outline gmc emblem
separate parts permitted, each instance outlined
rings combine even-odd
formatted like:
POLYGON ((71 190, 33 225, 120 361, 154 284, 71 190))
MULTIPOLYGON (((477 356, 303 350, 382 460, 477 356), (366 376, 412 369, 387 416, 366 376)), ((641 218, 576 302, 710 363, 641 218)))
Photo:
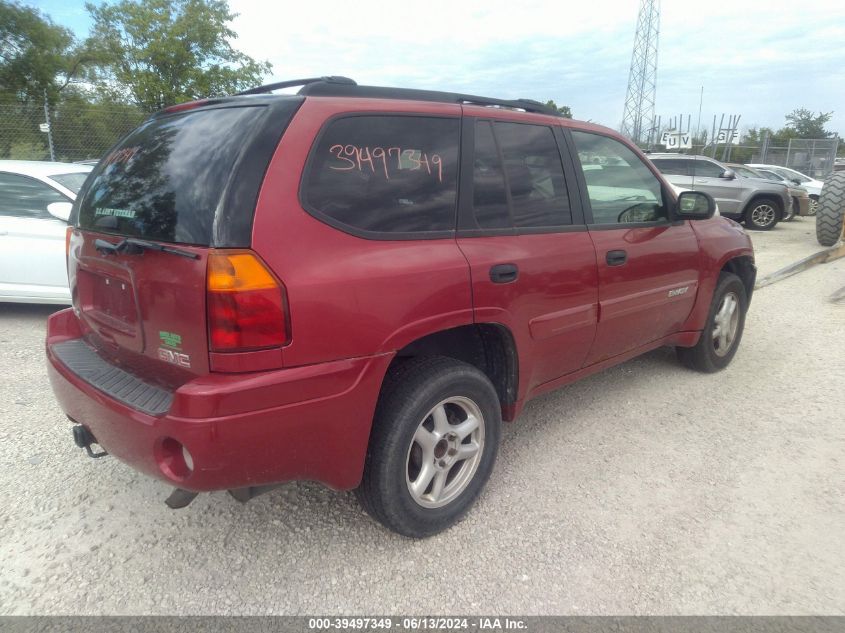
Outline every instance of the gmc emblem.
POLYGON ((190 356, 186 354, 172 351, 162 348, 158 348, 158 358, 163 361, 183 367, 187 368, 191 368, 190 356))

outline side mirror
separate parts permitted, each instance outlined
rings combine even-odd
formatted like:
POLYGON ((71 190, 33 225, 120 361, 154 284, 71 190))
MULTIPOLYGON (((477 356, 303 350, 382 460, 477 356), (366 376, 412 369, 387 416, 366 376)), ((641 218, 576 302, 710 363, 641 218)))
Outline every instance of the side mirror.
POLYGON ((798 179, 791 179, 791 182, 795 184, 797 186, 802 184, 800 180, 798 179))
POLYGON ((684 191, 679 194, 676 210, 676 216, 678 219, 701 220, 705 220, 710 218, 715 214, 716 204, 712 196, 702 191, 684 191))
POLYGON ((720 178, 731 180, 736 179, 736 174, 734 171, 730 169, 726 169, 720 176, 720 178))
POLYGON ((47 205, 47 210, 52 216, 65 222, 68 221, 72 208, 72 202, 54 202, 47 205))

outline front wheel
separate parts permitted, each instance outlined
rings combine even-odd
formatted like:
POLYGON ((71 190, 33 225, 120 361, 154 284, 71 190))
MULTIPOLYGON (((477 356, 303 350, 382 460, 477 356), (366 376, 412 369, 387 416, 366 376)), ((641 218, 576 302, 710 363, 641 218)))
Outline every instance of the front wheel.
POLYGON ((779 210, 780 206, 775 200, 767 198, 761 198, 751 203, 746 211, 745 220, 746 226, 750 229, 764 231, 769 230, 775 226, 778 222, 779 210))
POLYGON ((817 214, 819 201, 819 196, 812 195, 810 198, 810 202, 808 210, 808 216, 814 216, 817 214))
POLYGON ((362 482, 356 493, 361 504, 370 515, 387 527, 403 535, 416 538, 427 537, 446 529, 461 519, 475 502, 492 471, 501 434, 501 409, 496 391, 487 376, 475 367, 450 358, 430 357, 402 361, 388 372, 376 412, 362 482))
POLYGON ((724 368, 730 363, 738 348, 743 332, 748 302, 745 287, 739 277, 731 273, 721 273, 716 287, 705 327, 696 346, 689 348, 676 348, 677 354, 682 363, 692 369, 707 373, 715 372, 724 368))

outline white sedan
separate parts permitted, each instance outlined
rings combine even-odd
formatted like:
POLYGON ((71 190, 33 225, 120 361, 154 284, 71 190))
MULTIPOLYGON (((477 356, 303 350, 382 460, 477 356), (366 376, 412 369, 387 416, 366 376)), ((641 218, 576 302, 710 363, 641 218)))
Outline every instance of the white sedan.
POLYGON ((0 301, 10 302, 70 304, 65 255, 65 244, 67 224, 73 201, 93 166, 58 162, 12 161, 0 160, 0 301))

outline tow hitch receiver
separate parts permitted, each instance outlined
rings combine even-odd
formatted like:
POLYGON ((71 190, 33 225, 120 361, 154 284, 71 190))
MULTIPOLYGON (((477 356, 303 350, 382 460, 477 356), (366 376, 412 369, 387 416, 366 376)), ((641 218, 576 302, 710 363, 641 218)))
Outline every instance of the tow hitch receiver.
POLYGON ((100 458, 108 455, 108 453, 104 451, 98 453, 94 453, 91 448, 91 444, 98 443, 95 437, 88 429, 81 425, 76 425, 72 428, 74 441, 77 446, 85 449, 89 457, 94 458, 100 458))

